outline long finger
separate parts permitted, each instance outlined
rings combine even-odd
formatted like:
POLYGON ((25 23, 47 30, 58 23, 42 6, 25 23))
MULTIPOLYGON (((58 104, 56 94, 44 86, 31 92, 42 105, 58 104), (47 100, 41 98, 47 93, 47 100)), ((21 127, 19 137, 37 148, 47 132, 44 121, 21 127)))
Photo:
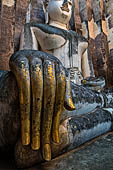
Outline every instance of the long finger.
POLYGON ((43 66, 44 70, 44 107, 42 121, 42 151, 44 160, 48 161, 51 160, 51 155, 50 138, 51 132, 52 120, 54 107, 55 97, 56 83, 55 76, 55 72, 54 63, 52 61, 48 60, 47 60, 45 61, 44 62, 44 68, 43 66))
POLYGON ((31 78, 32 94, 32 143, 31 145, 33 150, 38 150, 40 147, 40 128, 41 114, 42 104, 43 88, 43 77, 42 62, 39 58, 35 57, 31 57, 30 62, 30 68, 31 78))
POLYGON ((18 55, 13 61, 13 57, 10 61, 10 66, 11 70, 14 74, 16 78, 19 89, 19 99, 20 105, 21 121, 21 127, 22 143, 24 145, 28 145, 30 142, 30 83, 29 66, 28 61, 26 57, 21 55, 18 55))
POLYGON ((66 88, 66 78, 64 70, 62 66, 57 64, 56 67, 56 93, 55 106, 53 118, 52 133, 52 138, 53 142, 58 143, 60 142, 59 133, 59 126, 60 122, 61 114, 63 110, 64 105, 64 101, 66 88))
POLYGON ((64 106, 67 110, 72 111, 76 109, 75 105, 74 104, 72 99, 71 86, 70 76, 68 72, 68 75, 66 77, 66 92, 65 97, 64 106))

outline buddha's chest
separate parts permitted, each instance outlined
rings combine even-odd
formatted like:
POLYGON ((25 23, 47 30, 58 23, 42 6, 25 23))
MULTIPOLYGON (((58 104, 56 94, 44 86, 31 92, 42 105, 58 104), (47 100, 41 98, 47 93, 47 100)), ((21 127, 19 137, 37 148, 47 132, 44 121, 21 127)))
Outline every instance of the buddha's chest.
POLYGON ((77 46, 73 46, 72 43, 71 45, 68 39, 65 44, 59 48, 56 48, 51 50, 47 50, 45 51, 53 55, 59 59, 62 63, 64 67, 69 68, 77 67, 78 68, 81 70, 81 56, 79 56, 78 52, 78 48, 77 46))
POLYGON ((70 43, 69 41, 65 41, 67 42, 61 47, 53 50, 47 51, 45 51, 55 56, 56 57, 62 62, 63 66, 69 70, 70 70, 70 77, 73 82, 79 84, 81 84, 82 77, 81 72, 81 57, 78 53, 78 47, 72 45, 70 48, 70 43))

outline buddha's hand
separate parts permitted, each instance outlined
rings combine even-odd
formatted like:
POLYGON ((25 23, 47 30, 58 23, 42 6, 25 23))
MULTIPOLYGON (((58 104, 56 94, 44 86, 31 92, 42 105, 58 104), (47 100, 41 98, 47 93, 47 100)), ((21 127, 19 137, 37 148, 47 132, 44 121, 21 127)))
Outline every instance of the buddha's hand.
POLYGON ((38 150, 41 144, 43 157, 46 161, 51 159, 51 153, 50 140, 52 135, 53 142, 59 143, 59 127, 61 114, 64 106, 69 110, 74 110, 75 108, 74 104, 73 104, 71 96, 71 92, 70 81, 66 78, 65 71, 61 63, 58 59, 53 56, 46 53, 41 52, 33 50, 23 50, 25 51, 20 51, 13 55, 10 60, 10 67, 16 78, 19 91, 20 112, 21 116, 21 126, 22 144, 27 145, 31 144, 32 150, 38 150))

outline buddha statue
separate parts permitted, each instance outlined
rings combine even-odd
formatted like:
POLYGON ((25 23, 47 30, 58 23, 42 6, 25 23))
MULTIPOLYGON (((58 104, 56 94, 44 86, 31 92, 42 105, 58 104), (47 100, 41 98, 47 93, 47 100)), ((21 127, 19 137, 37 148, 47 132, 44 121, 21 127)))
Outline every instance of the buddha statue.
POLYGON ((44 7, 46 22, 46 24, 30 23, 25 24, 21 35, 20 46, 20 50, 11 56, 10 63, 11 72, 1 70, 0 75, 0 118, 1 122, 0 127, 0 148, 5 151, 12 147, 15 148, 15 159, 18 167, 28 167, 43 160, 50 161, 51 158, 68 151, 112 129, 112 106, 113 100, 112 88, 104 91, 105 80, 102 78, 98 78, 93 77, 93 70, 90 65, 88 60, 87 53, 88 42, 84 37, 71 30, 68 30, 68 25, 71 15, 72 2, 69 0, 52 0, 44 2, 44 7), (21 130, 21 137, 20 134, 20 128, 21 130))
POLYGON ((40 24, 36 23, 26 24, 21 35, 20 51, 21 50, 26 49, 30 49, 43 51, 48 53, 51 54, 56 57, 60 60, 64 67, 70 70, 71 81, 75 82, 73 83, 81 84, 81 79, 88 77, 94 74, 93 73, 93 72, 90 65, 89 65, 87 53, 88 41, 82 36, 71 30, 68 30, 69 21, 71 17, 72 7, 72 2, 69 0, 68 2, 68 0, 64 2, 63 0, 58 1, 50 0, 49 2, 45 1, 43 6, 45 13, 45 20, 46 24, 40 24))

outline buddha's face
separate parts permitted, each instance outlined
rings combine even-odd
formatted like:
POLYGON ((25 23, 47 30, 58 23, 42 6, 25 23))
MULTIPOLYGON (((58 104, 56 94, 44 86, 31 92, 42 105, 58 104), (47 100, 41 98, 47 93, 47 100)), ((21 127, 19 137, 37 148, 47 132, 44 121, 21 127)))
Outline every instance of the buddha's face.
POLYGON ((64 24, 68 24, 71 17, 72 8, 72 4, 71 0, 53 0, 49 1, 49 2, 47 7, 50 20, 59 22, 60 23, 64 24))

